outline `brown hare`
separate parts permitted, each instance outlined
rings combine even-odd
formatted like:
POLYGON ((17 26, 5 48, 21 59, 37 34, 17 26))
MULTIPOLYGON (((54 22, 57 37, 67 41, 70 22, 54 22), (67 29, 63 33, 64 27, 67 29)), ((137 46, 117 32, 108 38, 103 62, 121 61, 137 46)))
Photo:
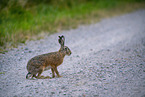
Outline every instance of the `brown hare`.
POLYGON ((61 37, 60 35, 58 41, 61 46, 59 50, 60 51, 48 53, 47 54, 39 55, 34 57, 28 61, 27 66, 28 74, 26 75, 26 79, 28 79, 30 77, 34 78, 33 77, 40 79, 45 77, 41 76, 41 74, 43 71, 51 69, 52 73, 52 77, 54 78, 55 77, 55 73, 56 73, 58 77, 62 77, 59 74, 58 70, 57 69, 58 66, 61 65, 65 56, 65 55, 69 55, 67 56, 71 55, 71 50, 66 46, 64 46, 65 37, 62 35, 61 37))

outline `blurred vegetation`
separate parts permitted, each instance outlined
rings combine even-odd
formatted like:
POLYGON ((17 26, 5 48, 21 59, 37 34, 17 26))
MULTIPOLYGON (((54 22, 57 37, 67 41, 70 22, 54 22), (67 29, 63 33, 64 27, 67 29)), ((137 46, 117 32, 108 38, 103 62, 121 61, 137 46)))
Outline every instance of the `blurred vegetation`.
POLYGON ((36 39, 33 37, 41 38, 46 35, 46 33, 51 34, 55 32, 58 32, 62 30, 67 29, 74 28, 81 24, 83 24, 94 23, 102 18, 135 10, 139 8, 145 8, 145 0, 0 0, 0 51, 1 51, 5 48, 16 47, 18 43, 25 43, 27 39, 28 40, 36 39), (44 34, 40 35, 41 33, 45 33, 44 34))

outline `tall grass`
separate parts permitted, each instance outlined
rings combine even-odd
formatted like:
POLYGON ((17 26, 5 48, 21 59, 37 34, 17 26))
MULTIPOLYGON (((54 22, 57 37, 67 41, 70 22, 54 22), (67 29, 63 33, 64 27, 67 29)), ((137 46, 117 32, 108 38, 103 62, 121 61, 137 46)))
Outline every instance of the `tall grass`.
POLYGON ((74 28, 81 24, 86 24, 90 23, 95 22, 104 17, 105 17, 120 13, 125 12, 131 11, 138 8, 144 8, 145 6, 145 2, 142 0, 90 0, 42 0, 43 2, 39 1, 41 0, 37 0, 34 2, 33 0, 29 0, 24 4, 26 5, 20 4, 17 2, 21 0, 7 0, 13 2, 11 5, 7 4, 5 4, 5 6, 0 7, 1 8, 0 13, 0 44, 1 48, 0 49, 12 47, 16 47, 18 43, 25 43, 26 40, 30 40, 34 37, 38 37, 39 34, 44 32, 50 34, 61 31, 61 30, 66 29, 74 28))

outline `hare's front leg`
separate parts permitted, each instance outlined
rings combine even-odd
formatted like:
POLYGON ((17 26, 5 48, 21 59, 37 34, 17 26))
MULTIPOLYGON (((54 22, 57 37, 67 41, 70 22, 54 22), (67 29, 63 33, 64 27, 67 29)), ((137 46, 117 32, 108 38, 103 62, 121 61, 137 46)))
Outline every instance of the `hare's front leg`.
POLYGON ((53 68, 51 68, 52 74, 52 78, 56 77, 55 76, 55 74, 53 68))
POLYGON ((61 76, 60 76, 58 71, 57 68, 58 67, 55 67, 53 68, 58 77, 63 77, 61 76))

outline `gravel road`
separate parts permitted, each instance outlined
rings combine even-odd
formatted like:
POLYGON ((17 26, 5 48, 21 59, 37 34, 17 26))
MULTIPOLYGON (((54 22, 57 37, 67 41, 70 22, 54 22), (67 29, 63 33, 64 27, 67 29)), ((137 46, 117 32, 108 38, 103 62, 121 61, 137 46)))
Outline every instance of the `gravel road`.
MULTIPOLYGON (((14 97, 28 96, 39 97, 50 97, 48 96, 57 97, 79 97, 77 96, 84 97, 145 97, 145 10, 138 10, 138 11, 120 16, 114 17, 110 19, 104 19, 98 23, 85 26, 81 26, 76 29, 65 31, 48 36, 43 39, 35 41, 30 41, 23 45, 11 50, 4 54, 0 54, 0 97, 14 97), (64 60, 63 64, 58 67, 58 71, 63 77, 59 78, 45 79, 37 79, 29 80, 25 78, 27 71, 26 67, 28 60, 34 56, 58 50, 61 47, 58 43, 58 35, 64 35, 66 39, 65 45, 69 47, 72 52, 72 56, 66 56, 64 60)), ((42 73, 42 75, 47 76, 52 76, 51 69, 42 73)))

